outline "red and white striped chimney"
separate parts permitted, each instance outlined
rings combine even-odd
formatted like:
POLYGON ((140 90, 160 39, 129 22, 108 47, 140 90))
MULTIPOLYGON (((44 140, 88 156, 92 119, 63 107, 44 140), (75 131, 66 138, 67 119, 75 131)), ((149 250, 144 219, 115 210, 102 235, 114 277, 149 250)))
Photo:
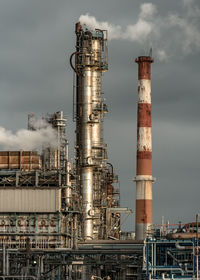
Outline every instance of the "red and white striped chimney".
POLYGON ((151 63, 153 63, 153 59, 149 56, 139 56, 135 61, 138 65, 138 103, 137 126, 137 162, 136 179, 135 177, 136 185, 136 240, 141 240, 145 239, 146 235, 150 231, 152 223, 152 184, 153 180, 152 175, 152 141, 151 118, 151 63))

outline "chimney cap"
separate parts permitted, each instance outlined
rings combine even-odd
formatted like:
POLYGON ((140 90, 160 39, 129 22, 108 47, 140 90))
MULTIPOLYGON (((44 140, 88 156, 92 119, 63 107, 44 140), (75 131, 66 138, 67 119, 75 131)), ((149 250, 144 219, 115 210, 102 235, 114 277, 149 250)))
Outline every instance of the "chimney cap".
POLYGON ((154 61, 155 60, 151 57, 149 56, 140 56, 134 60, 136 61, 134 62, 139 63, 146 62, 153 63, 154 61))

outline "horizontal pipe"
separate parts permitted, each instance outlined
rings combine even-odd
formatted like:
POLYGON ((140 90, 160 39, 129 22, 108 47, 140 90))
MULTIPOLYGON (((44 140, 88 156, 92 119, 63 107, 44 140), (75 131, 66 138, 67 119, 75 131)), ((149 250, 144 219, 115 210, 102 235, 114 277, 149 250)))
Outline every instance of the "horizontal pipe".
POLYGON ((98 239, 100 240, 95 240, 89 241, 89 240, 84 242, 80 242, 77 244, 82 245, 98 244, 112 244, 110 245, 117 244, 136 244, 141 245, 139 244, 144 244, 144 241, 140 240, 142 241, 134 240, 104 240, 98 239))
POLYGON ((39 233, 41 234, 37 233, 39 234, 33 233, 0 233, 0 236, 62 236, 60 235, 65 236, 69 236, 69 234, 63 233, 39 233))
POLYGON ((170 233, 166 235, 166 238, 169 239, 187 239, 196 238, 196 233, 189 233, 185 232, 187 233, 170 233))
POLYGON ((6 280, 7 279, 17 278, 18 279, 38 279, 34 276, 25 276, 17 275, 13 275, 11 276, 0 276, 0 279, 6 280))

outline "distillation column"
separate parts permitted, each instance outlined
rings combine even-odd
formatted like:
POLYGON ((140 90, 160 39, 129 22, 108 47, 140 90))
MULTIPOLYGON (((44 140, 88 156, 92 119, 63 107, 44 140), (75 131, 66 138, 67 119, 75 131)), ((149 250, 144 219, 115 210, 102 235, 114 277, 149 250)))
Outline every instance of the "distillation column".
POLYGON ((138 65, 138 102, 137 125, 137 162, 136 179, 135 177, 136 185, 136 240, 143 240, 151 229, 152 221, 152 184, 153 180, 152 173, 152 142, 151 119, 151 64, 153 61, 152 57, 142 56, 136 59, 135 61, 138 65))
MULTIPOLYGON (((94 219, 96 222, 95 214, 94 199, 96 195, 95 190, 97 183, 95 171, 102 167, 102 140, 101 129, 103 110, 102 112, 101 89, 101 79, 102 71, 106 71, 106 63, 104 60, 104 55, 105 45, 104 32, 100 30, 89 31, 88 29, 83 30, 81 25, 77 22, 76 27, 76 34, 77 38, 76 47, 76 52, 70 57, 71 65, 76 74, 76 144, 76 168, 80 182, 82 196, 83 222, 83 239, 88 240, 94 238, 94 219), (73 55, 75 55, 75 66, 73 66, 72 59, 73 55)), ((99 185, 101 182, 99 179, 99 185)))
POLYGON ((82 193, 83 197, 84 227, 84 239, 93 239, 93 222, 92 218, 93 204, 93 173, 92 150, 92 126, 90 122, 90 117, 92 113, 92 72, 90 67, 85 66, 82 72, 83 77, 82 80, 82 113, 81 130, 82 148, 81 177, 82 193))

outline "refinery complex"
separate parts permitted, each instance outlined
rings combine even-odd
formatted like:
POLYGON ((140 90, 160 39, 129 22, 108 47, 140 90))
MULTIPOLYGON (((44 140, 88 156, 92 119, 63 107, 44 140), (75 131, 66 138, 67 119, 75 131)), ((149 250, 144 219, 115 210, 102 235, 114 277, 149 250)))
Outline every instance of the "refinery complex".
POLYGON ((69 60, 74 75, 73 98, 73 119, 76 124, 75 134, 76 142, 74 149, 74 160, 70 162, 68 154, 68 136, 66 132, 66 118, 67 112, 60 111, 51 113, 39 121, 33 113, 28 115, 28 131, 37 131, 50 127, 54 132, 56 141, 37 150, 14 150, 0 151, 0 279, 76 280, 105 279, 112 280, 189 279, 199 279, 199 273, 199 229, 198 214, 195 221, 190 221, 186 224, 169 225, 164 223, 159 226, 154 226, 152 212, 152 185, 156 179, 152 176, 152 141, 151 118, 151 66, 154 61, 151 56, 140 56, 134 60, 138 69, 138 89, 134 89, 136 94, 138 90, 137 117, 137 162, 136 175, 133 181, 136 187, 136 208, 134 212, 135 220, 131 221, 135 226, 135 233, 122 232, 121 225, 121 215, 128 215, 133 210, 120 206, 120 190, 118 182, 118 177, 112 164, 109 160, 109 152, 105 143, 103 130, 104 116, 108 111, 107 106, 102 96, 102 73, 108 71, 108 31, 99 29, 89 30, 78 22, 75 27, 76 47, 69 60))

